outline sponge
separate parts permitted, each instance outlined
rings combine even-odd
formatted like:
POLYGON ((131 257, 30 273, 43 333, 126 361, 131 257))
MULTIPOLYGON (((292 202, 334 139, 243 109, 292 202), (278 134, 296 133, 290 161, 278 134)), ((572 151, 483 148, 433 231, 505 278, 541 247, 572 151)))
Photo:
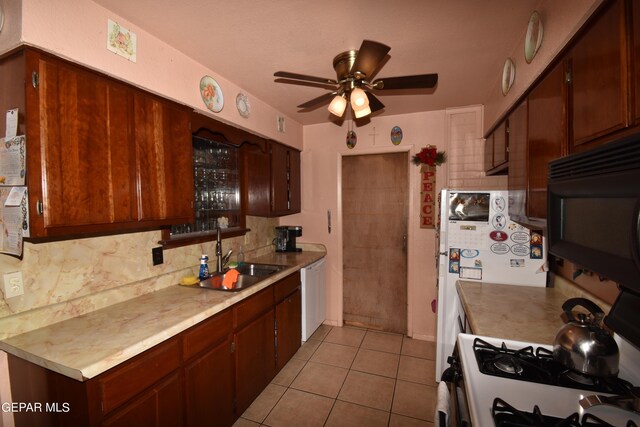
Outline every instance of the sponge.
POLYGON ((233 289, 238 279, 239 273, 236 269, 229 269, 225 274, 222 282, 222 286, 228 289, 233 289))

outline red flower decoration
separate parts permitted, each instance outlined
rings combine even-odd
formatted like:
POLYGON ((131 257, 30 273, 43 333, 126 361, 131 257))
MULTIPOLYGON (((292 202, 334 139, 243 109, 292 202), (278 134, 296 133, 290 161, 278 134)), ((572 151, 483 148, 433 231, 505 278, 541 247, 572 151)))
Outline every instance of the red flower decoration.
POLYGON ((417 155, 413 157, 414 164, 418 165, 422 164, 426 164, 430 166, 436 166, 440 165, 446 161, 446 156, 445 152, 438 152, 436 146, 427 146, 420 151, 417 155))

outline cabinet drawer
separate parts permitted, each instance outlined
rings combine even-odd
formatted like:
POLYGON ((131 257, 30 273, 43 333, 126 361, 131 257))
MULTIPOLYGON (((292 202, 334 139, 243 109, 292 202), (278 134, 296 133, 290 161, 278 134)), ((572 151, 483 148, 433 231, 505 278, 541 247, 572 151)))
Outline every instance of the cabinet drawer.
POLYGON ((232 330, 233 325, 232 310, 227 310, 218 314, 211 318, 204 321, 185 332, 183 338, 183 354, 185 359, 188 359, 219 341, 226 339, 232 330))
POLYGON ((292 293, 295 289, 299 287, 301 283, 301 276, 299 271, 281 280, 275 284, 275 301, 279 302, 292 293))
POLYGON ((235 305, 233 310, 234 316, 234 326, 236 329, 269 309, 273 308, 274 301, 273 296, 273 285, 265 289, 235 305))
POLYGON ((99 385, 102 402, 103 413, 107 413, 130 399, 176 369, 180 366, 180 350, 178 340, 174 339, 157 346, 136 357, 131 361, 114 368, 99 379, 99 385))

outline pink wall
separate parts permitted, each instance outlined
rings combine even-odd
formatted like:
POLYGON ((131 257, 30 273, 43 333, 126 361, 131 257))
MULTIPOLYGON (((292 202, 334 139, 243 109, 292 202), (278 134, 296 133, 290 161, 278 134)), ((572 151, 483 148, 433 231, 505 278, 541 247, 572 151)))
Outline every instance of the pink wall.
MULTIPOLYGON (((217 119, 298 148, 302 149, 302 125, 286 116, 286 133, 276 132, 276 118, 280 113, 263 101, 247 93, 252 107, 252 113, 249 119, 241 118, 235 107, 235 97, 242 89, 224 77, 196 62, 182 53, 104 8, 89 0, 22 0, 22 42, 53 52, 62 57, 100 71, 143 88, 192 107, 217 119), (136 64, 114 54, 106 49, 108 18, 136 33, 138 45, 136 64), (200 97, 199 82, 204 75, 210 75, 216 79, 224 93, 225 105, 221 113, 211 113, 205 107, 200 97)), ((10 20, 20 21, 19 10, 12 6, 13 11, 10 20)), ((0 43, 0 53, 12 47, 0 43)), ((9 2, 19 4, 21 0, 13 0, 9 2)), ((18 44, 14 39, 6 44, 18 44)))

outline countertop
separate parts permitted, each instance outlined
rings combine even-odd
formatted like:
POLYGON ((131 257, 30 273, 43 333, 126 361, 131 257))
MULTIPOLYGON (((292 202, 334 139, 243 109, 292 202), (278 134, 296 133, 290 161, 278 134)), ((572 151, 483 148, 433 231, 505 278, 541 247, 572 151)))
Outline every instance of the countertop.
POLYGON ((0 349, 51 370, 80 381, 90 379, 172 337, 266 287, 325 256, 327 251, 305 251, 293 253, 273 253, 246 260, 250 262, 284 265, 290 267, 241 292, 224 292, 196 287, 172 286, 153 292, 80 316, 12 337, 0 342, 0 349))
POLYGON ((535 343, 552 345, 558 329, 564 324, 560 317, 562 310, 561 306, 569 297, 558 289, 541 287, 521 286, 465 281, 457 281, 457 289, 473 334, 491 337, 535 343))

